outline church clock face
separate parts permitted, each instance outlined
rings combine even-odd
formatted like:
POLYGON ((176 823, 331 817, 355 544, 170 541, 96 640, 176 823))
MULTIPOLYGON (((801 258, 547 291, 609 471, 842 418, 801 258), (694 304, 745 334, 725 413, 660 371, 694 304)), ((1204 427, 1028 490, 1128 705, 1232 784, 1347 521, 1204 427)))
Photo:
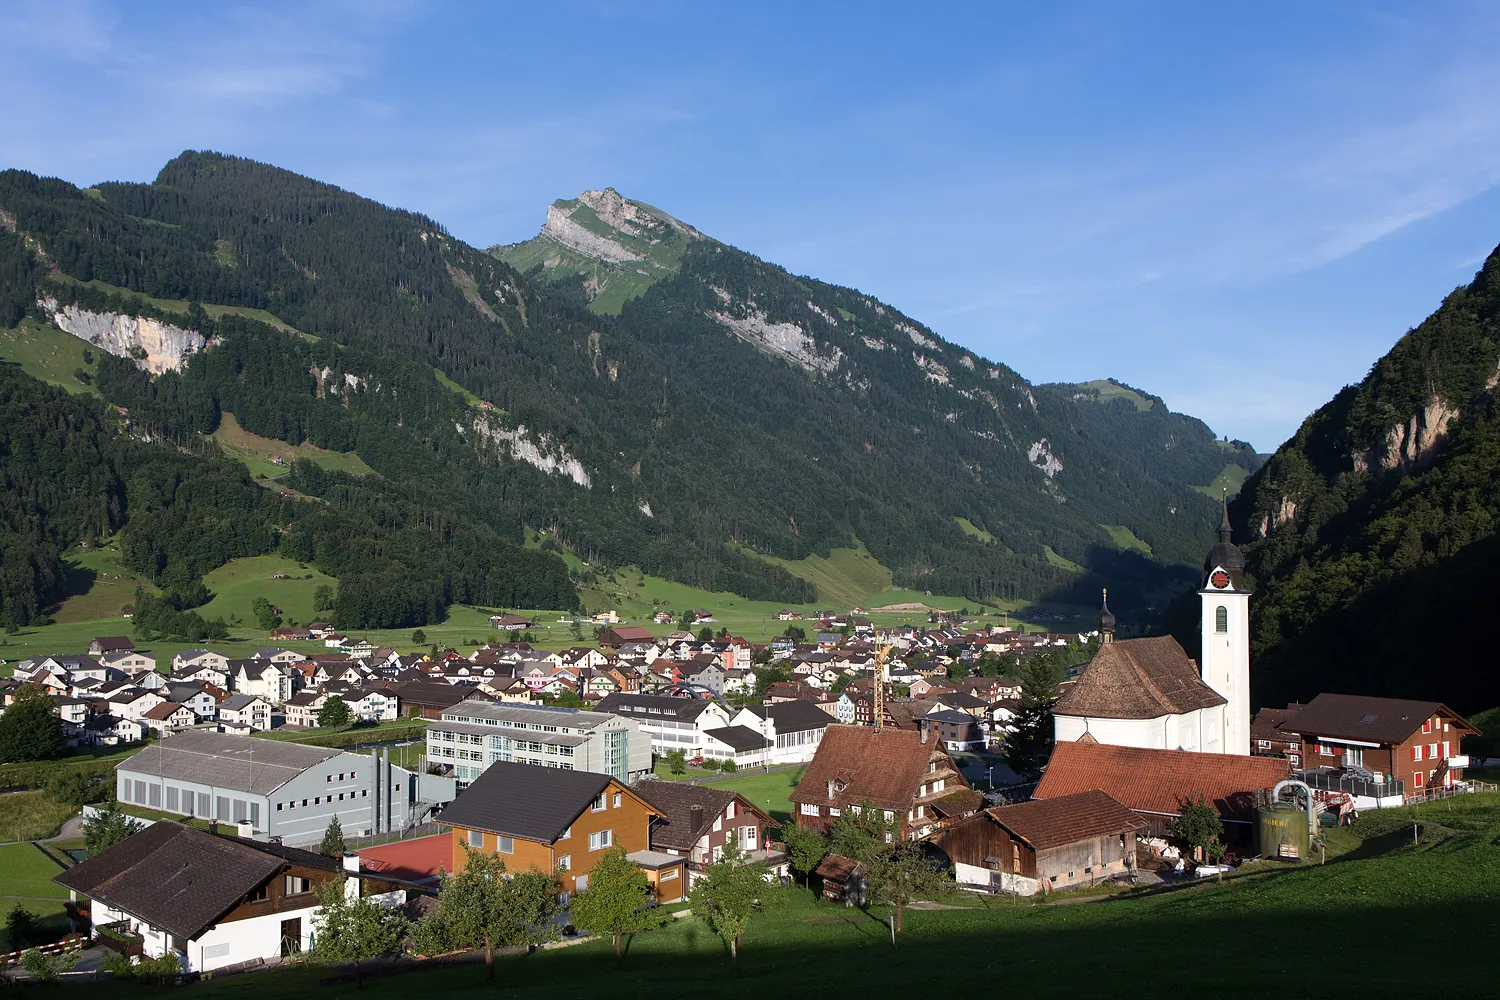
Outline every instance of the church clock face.
POLYGON ((1229 588, 1231 584, 1231 580, 1228 574, 1222 570, 1216 570, 1210 577, 1209 583, 1213 588, 1222 590, 1229 588))

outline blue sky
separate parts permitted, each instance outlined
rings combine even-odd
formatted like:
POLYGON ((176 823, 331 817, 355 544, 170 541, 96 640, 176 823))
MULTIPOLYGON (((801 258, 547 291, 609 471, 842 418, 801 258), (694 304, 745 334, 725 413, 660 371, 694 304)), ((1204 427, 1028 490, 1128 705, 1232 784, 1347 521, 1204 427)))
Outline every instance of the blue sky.
POLYGON ((0 163, 81 182, 148 178, 183 148, 212 148, 275 163, 436 218, 478 246, 529 238, 550 200, 609 185, 793 271, 860 288, 1037 382, 1115 376, 1268 451, 1475 271, 1500 234, 1500 6, 1487 3, 1034 4, 610 3, 428 3, 364 0, 262 4, 2 0, 0 163))

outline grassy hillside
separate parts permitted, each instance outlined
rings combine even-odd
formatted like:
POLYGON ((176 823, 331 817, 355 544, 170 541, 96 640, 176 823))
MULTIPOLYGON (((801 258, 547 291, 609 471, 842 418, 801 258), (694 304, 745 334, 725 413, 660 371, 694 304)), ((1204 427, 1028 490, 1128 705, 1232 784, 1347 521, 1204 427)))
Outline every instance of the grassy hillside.
MULTIPOLYGON (((1036 998, 1195 996, 1365 998, 1444 993, 1490 995, 1492 972, 1472 951, 1497 930, 1496 894, 1500 892, 1500 823, 1494 795, 1420 808, 1423 843, 1413 848, 1384 824, 1409 822, 1403 814, 1367 816, 1345 842, 1351 850, 1322 866, 1259 862, 1238 878, 1073 905, 1014 904, 1007 898, 960 897, 944 901, 951 908, 908 912, 899 946, 892 948, 882 905, 865 911, 822 902, 800 887, 787 893, 780 906, 750 919, 737 970, 719 940, 698 920, 688 918, 632 938, 619 970, 608 941, 597 941, 500 960, 496 975, 507 997, 610 996, 804 996, 840 981, 874 985, 885 996, 919 995, 940 982, 965 990, 1003 981, 1007 993, 1036 998), (1308 927, 1333 928, 1352 944, 1328 964, 1308 941, 1308 927)), ((308 968, 218 979, 195 987, 211 1000, 251 1000, 271 991, 288 1000, 333 996, 454 998, 492 995, 480 965, 473 963, 377 978, 357 994, 352 982, 327 986, 325 970, 308 968)), ((147 995, 145 987, 114 987, 121 996, 147 995)))
POLYGON ((1237 496, 1241 488, 1250 475, 1250 471, 1240 465, 1228 464, 1212 482, 1203 486, 1195 486, 1194 489, 1213 499, 1217 500, 1224 496, 1225 490, 1231 498, 1237 496))
POLYGON ((1115 546, 1124 551, 1136 551, 1149 555, 1152 547, 1133 533, 1129 527, 1122 525, 1100 525, 1108 533, 1115 546))
POLYGON ((1101 402, 1107 402, 1117 399, 1123 399, 1140 411, 1150 410, 1155 404, 1151 398, 1136 390, 1110 379, 1102 379, 1077 384, 1076 388, 1081 391, 1079 395, 1101 402))
POLYGON ((256 597, 263 597, 282 609, 282 617, 305 623, 328 614, 313 610, 314 597, 317 586, 326 585, 336 588, 336 581, 311 567, 277 555, 234 559, 204 576, 204 583, 215 596, 208 604, 197 610, 204 617, 210 619, 219 617, 251 623, 255 621, 251 606, 256 597), (283 579, 272 579, 275 573, 285 574, 283 579))
POLYGON ((41 324, 28 317, 15 328, 0 328, 0 363, 19 365, 27 374, 73 393, 89 392, 93 377, 97 374, 97 351, 93 361, 85 361, 84 353, 88 346, 81 340, 49 324, 41 324), (89 374, 90 382, 82 382, 75 374, 80 368, 89 374))
POLYGON ((122 566, 120 549, 113 540, 101 546, 73 550, 65 562, 74 593, 66 598, 52 616, 57 622, 72 623, 118 618, 124 606, 132 602, 136 588, 141 587, 154 594, 158 589, 147 580, 122 566))
POLYGON ((223 412, 219 426, 212 435, 226 454, 241 461, 257 479, 271 480, 285 475, 294 459, 299 458, 307 459, 329 470, 347 472, 354 475, 373 475, 373 470, 352 452, 336 452, 321 448, 308 442, 296 445, 257 435, 243 429, 232 413, 223 412), (273 457, 280 457, 281 463, 273 461, 273 457))

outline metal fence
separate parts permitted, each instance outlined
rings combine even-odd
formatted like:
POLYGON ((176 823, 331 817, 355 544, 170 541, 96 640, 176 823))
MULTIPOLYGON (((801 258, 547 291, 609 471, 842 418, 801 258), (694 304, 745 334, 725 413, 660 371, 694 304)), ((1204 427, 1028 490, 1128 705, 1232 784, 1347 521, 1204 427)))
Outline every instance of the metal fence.
POLYGON ((1341 792, 1357 796, 1380 798, 1400 796, 1404 795, 1404 783, 1397 779, 1387 777, 1377 781, 1370 778, 1335 771, 1312 770, 1295 772, 1293 776, 1303 781, 1314 789, 1333 792, 1341 792))

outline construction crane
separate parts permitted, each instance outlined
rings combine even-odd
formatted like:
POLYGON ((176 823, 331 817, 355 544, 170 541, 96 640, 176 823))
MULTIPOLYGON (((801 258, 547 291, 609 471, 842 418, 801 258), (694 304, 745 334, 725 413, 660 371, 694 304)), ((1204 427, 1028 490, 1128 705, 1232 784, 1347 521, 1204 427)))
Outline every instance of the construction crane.
POLYGON ((875 655, 873 685, 873 725, 878 732, 883 728, 884 714, 885 686, 888 680, 888 660, 893 648, 892 644, 886 643, 878 648, 875 655))

